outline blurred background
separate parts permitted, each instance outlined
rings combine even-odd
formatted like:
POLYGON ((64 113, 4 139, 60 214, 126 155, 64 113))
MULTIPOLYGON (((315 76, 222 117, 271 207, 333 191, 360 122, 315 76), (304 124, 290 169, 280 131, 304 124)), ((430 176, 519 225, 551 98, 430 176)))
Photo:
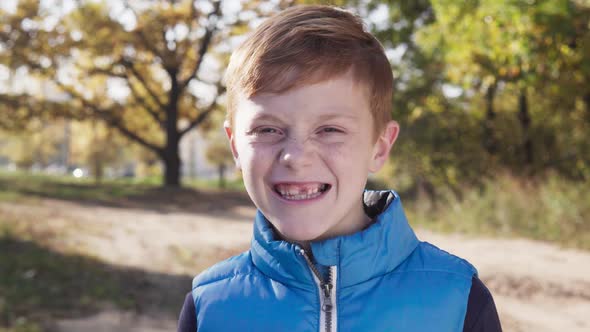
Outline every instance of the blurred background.
POLYGON ((236 171, 222 129, 225 101, 223 74, 232 50, 264 19, 289 6, 306 3, 334 4, 358 13, 387 50, 396 82, 391 114, 401 125, 401 134, 383 171, 370 177, 369 188, 394 188, 402 195, 409 219, 421 238, 472 261, 494 295, 505 331, 590 331, 590 155, 590 0, 571 0, 259 1, 45 0, 1 0, 0 5, 0 331, 172 331, 185 294, 191 289, 191 278, 207 266, 248 248, 254 211, 236 171))

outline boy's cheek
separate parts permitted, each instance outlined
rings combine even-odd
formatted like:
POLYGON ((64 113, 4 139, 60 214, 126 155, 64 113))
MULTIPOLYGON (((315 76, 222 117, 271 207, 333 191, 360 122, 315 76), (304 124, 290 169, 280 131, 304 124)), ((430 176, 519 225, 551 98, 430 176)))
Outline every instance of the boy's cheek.
POLYGON ((267 149, 246 149, 240 153, 240 161, 242 169, 247 168, 255 168, 252 172, 259 172, 263 170, 267 164, 271 163, 273 159, 274 152, 267 149))
POLYGON ((348 144, 342 143, 336 143, 323 146, 323 147, 320 151, 322 158, 331 163, 340 163, 349 166, 357 165, 363 161, 369 158, 367 151, 369 149, 363 148, 362 144, 350 142, 348 144))
POLYGON ((350 144, 338 143, 333 143, 331 144, 327 144, 322 146, 320 150, 322 156, 332 159, 339 159, 346 158, 346 154, 353 153, 352 148, 350 144))

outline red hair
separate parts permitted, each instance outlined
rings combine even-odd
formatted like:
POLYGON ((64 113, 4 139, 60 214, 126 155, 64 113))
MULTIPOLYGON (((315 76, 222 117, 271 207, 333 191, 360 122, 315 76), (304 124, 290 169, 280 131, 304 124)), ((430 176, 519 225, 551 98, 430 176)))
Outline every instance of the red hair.
POLYGON ((238 96, 249 98, 260 93, 281 93, 306 84, 318 83, 351 72, 354 80, 366 89, 373 118, 375 132, 380 133, 391 118, 393 79, 391 67, 381 45, 377 39, 364 29, 362 19, 348 12, 333 6, 294 6, 281 12, 262 23, 232 55, 226 75, 226 82, 228 90, 228 119, 231 124, 238 96))

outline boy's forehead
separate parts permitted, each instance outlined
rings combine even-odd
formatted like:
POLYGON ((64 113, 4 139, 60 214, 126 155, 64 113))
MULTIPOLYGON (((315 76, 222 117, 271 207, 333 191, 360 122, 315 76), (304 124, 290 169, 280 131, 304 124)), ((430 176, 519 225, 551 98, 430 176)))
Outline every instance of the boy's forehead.
POLYGON ((369 105, 369 100, 366 85, 357 81, 348 73, 328 79, 315 81, 297 85, 286 91, 280 92, 271 92, 261 91, 253 95, 245 98, 251 102, 259 105, 279 107, 292 105, 298 107, 340 108, 350 106, 369 105))
POLYGON ((369 101, 364 89, 347 77, 333 80, 328 80, 312 84, 308 84, 297 87, 282 93, 260 93, 250 97, 242 95, 237 104, 237 113, 248 113, 248 118, 261 120, 287 116, 291 118, 306 117, 322 120, 326 120, 338 118, 349 119, 357 119, 362 116, 369 115, 369 101))

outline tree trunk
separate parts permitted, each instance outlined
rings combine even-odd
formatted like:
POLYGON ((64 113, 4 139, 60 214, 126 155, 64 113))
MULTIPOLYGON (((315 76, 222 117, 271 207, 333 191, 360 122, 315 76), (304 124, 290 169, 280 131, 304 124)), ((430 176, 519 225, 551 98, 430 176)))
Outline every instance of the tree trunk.
POLYGON ((218 167, 218 184, 219 188, 225 188, 225 173, 226 165, 224 164, 219 164, 218 167))
POLYGON ((181 162, 179 154, 179 150, 180 134, 177 126, 178 116, 178 102, 180 94, 180 87, 176 76, 177 70, 170 70, 169 74, 171 81, 171 85, 168 102, 166 109, 166 143, 164 152, 165 172, 164 185, 167 187, 180 187, 181 183, 180 178, 180 174, 181 162))
POLYGON ((102 181, 104 170, 104 166, 101 160, 96 155, 94 158, 94 171, 93 169, 95 185, 99 185, 102 181))
POLYGON ((519 107, 518 118, 521 126, 523 138, 522 143, 522 149, 523 153, 524 161, 526 165, 532 165, 534 160, 532 139, 530 134, 531 118, 529 113, 528 100, 526 92, 526 88, 522 88, 520 91, 518 106, 519 107))
POLYGON ((169 187, 180 187, 181 183, 180 176, 181 162, 179 152, 179 137, 178 133, 176 129, 176 122, 174 122, 173 125, 169 125, 167 129, 166 145, 164 151, 162 158, 165 164, 164 186, 169 187))
POLYGON ((167 187, 180 187, 181 183, 180 179, 180 175, 181 162, 179 154, 180 133, 177 126, 178 124, 178 105, 181 89, 177 78, 178 68, 168 68, 167 71, 171 82, 171 86, 168 95, 168 102, 165 109, 166 115, 165 130, 166 128, 166 142, 164 152, 165 170, 164 185, 167 187))
POLYGON ((590 92, 587 92, 584 96, 583 98, 586 110, 586 116, 589 121, 590 121, 590 92))
POLYGON ((65 170, 65 173, 68 174, 68 169, 69 171, 70 165, 71 133, 71 121, 68 119, 66 119, 64 125, 64 137, 61 154, 61 160, 60 160, 65 170))
POLYGON ((179 156, 178 145, 174 146, 167 146, 165 153, 166 155, 164 159, 165 165, 164 185, 167 187, 180 187, 181 183, 180 179, 180 175, 181 161, 179 156))
POLYGON ((497 153, 497 140, 495 136, 494 126, 494 122, 496 115, 494 107, 494 102, 497 86, 495 82, 487 88, 486 95, 486 112, 483 125, 483 146, 489 154, 494 155, 497 153))

